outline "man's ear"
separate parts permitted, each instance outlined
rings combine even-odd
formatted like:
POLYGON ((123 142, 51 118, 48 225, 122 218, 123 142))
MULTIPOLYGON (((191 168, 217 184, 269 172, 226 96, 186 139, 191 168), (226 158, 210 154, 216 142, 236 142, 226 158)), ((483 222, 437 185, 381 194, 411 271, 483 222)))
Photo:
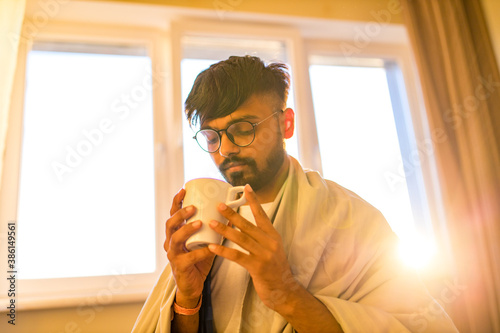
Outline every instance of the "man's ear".
POLYGON ((284 137, 286 139, 288 139, 292 137, 294 132, 294 122, 295 116, 294 111, 290 108, 288 108, 284 110, 285 119, 284 124, 285 124, 284 137))

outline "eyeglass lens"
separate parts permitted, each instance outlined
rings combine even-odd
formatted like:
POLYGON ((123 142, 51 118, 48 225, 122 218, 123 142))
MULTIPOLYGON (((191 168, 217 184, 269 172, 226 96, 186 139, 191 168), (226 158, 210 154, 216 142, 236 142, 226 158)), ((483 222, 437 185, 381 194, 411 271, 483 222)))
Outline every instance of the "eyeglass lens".
MULTIPOLYGON (((247 122, 239 122, 231 125, 224 131, 228 137, 230 141, 236 145, 244 147, 250 145, 253 141, 255 136, 254 127, 251 123, 247 122)), ((201 148, 208 152, 214 152, 218 150, 220 145, 220 137, 218 132, 214 130, 210 129, 206 129, 198 132, 196 136, 196 139, 201 148)))

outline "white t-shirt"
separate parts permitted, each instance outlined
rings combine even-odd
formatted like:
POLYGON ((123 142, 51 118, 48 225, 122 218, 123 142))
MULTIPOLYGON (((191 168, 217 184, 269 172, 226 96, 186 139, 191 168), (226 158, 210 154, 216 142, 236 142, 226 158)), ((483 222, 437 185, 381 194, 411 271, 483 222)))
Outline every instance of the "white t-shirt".
MULTIPOLYGON (((257 294, 253 286, 249 273, 240 265, 224 258, 220 257, 216 257, 212 271, 211 289, 214 323, 216 332, 258 332, 260 328, 270 327, 275 313, 264 305, 257 294), (241 288, 242 285, 246 285, 246 288, 241 288)), ((238 213, 250 222, 255 223, 254 217, 249 206, 240 206, 238 213)), ((225 239, 222 245, 247 253, 247 251, 243 249, 238 245, 227 239, 225 239)), ((268 215, 273 203, 272 202, 261 205, 268 215)))

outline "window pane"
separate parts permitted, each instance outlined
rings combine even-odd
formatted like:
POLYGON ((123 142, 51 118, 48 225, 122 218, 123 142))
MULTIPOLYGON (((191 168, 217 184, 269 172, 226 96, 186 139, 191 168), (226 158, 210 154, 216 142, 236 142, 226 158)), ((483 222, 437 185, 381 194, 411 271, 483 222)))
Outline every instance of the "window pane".
POLYGON ((154 176, 151 77, 151 62, 149 57, 140 55, 99 54, 33 50, 29 55, 27 71, 27 86, 25 103, 18 221, 19 235, 19 277, 25 279, 72 277, 153 272, 155 268, 154 176))
POLYGON ((407 183, 403 181, 402 186, 391 186, 385 176, 387 172, 402 164, 401 154, 385 69, 381 67, 362 67, 319 65, 312 65, 310 69, 315 114, 324 176, 355 192, 382 212, 393 229, 403 241, 415 239, 416 231, 407 183))
MULTIPOLYGON (((201 178, 206 177, 224 180, 218 169, 213 162, 209 154, 205 152, 201 149, 193 138, 198 128, 196 127, 191 128, 185 119, 184 108, 182 106, 183 118, 183 143, 184 165, 184 177, 185 181, 196 178, 201 178)), ((218 60, 196 59, 183 59, 181 63, 182 83, 182 101, 184 103, 198 74, 207 68, 212 64, 218 62, 218 60)))

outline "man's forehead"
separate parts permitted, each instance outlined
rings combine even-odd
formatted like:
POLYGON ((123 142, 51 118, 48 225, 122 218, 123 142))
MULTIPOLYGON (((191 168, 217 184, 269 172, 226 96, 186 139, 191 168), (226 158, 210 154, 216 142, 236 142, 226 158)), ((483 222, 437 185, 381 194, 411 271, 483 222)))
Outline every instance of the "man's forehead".
POLYGON ((220 129, 225 128, 230 125, 237 122, 242 121, 246 121, 259 120, 260 116, 259 112, 247 110, 237 110, 224 117, 216 118, 212 119, 208 119, 201 124, 201 128, 209 128, 220 129))
POLYGON ((244 103, 231 113, 223 117, 206 119, 201 124, 200 128, 210 128, 219 129, 226 128, 232 123, 245 120, 251 121, 260 119, 263 116, 270 112, 274 111, 276 102, 276 96, 269 94, 254 94, 247 99, 244 103))

